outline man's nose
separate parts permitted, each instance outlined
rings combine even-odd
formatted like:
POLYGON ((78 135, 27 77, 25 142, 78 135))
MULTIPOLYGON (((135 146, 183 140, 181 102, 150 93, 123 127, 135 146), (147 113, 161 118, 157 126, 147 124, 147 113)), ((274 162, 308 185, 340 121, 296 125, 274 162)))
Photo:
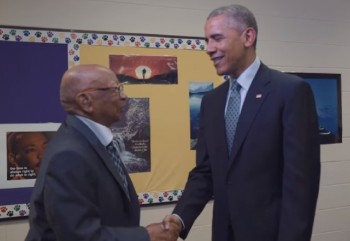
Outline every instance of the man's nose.
POLYGON ((208 55, 209 53, 209 55, 214 52, 216 51, 216 47, 214 43, 213 42, 209 40, 207 43, 207 47, 206 51, 208 55))

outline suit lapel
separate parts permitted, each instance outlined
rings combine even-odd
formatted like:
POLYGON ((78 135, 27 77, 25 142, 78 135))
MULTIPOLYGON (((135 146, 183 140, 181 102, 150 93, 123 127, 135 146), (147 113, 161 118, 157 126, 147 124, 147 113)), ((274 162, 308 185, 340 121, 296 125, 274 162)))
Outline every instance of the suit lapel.
MULTIPOLYGON (((75 116, 69 115, 66 120, 68 124, 69 125, 73 127, 86 138, 91 145, 91 146, 98 154, 101 158, 107 168, 119 185, 120 185, 124 192, 127 197, 130 196, 135 196, 131 194, 133 191, 132 182, 127 174, 127 178, 129 185, 129 190, 125 190, 125 188, 123 187, 121 178, 116 170, 116 168, 111 157, 106 149, 101 143, 93 132, 83 123, 77 118, 75 116), (130 195, 127 194, 129 193, 130 195)), ((128 172, 124 169, 126 174, 128 172)))
MULTIPOLYGON (((107 168, 111 173, 115 179, 122 188, 126 195, 129 197, 129 192, 130 191, 125 189, 120 176, 117 171, 117 169, 113 162, 112 158, 104 146, 100 144, 100 145, 95 148, 95 149, 102 159, 105 164, 107 168)), ((132 183, 127 173, 128 173, 124 166, 123 167, 124 171, 126 175, 128 183, 128 186, 132 185, 132 183)))
POLYGON ((269 93, 268 83, 270 82, 269 74, 268 73, 268 68, 264 65, 262 63, 249 89, 244 102, 237 125, 237 127, 233 144, 231 152, 231 157, 230 166, 236 158, 236 156, 247 135, 252 124, 256 119, 258 111, 264 102, 269 93))

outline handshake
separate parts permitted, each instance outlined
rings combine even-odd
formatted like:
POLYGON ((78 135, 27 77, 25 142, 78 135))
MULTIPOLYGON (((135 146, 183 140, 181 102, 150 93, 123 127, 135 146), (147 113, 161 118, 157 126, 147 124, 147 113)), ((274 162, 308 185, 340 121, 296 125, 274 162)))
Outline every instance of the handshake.
POLYGON ((177 240, 182 229, 182 224, 180 220, 176 216, 172 215, 167 215, 163 220, 161 223, 154 223, 147 226, 146 228, 148 232, 150 237, 150 241, 175 241, 177 240))

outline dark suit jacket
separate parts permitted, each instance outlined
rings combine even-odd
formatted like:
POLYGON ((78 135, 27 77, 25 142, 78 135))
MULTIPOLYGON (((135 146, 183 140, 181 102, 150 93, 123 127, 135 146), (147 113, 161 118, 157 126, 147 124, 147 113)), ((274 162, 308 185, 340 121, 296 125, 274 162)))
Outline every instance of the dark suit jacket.
POLYGON ((314 217, 319 187, 320 169, 320 148, 318 136, 318 120, 312 91, 309 85, 300 78, 273 70, 262 64, 259 69, 248 91, 239 119, 230 160, 228 156, 224 120, 224 112, 229 85, 228 81, 207 94, 202 100, 200 126, 197 149, 196 166, 191 172, 183 194, 174 210, 183 220, 186 227, 181 234, 182 239, 186 237, 194 221, 209 200, 214 196, 212 236, 212 241, 309 241, 311 236, 314 217), (232 229, 234 238, 229 238, 229 229, 232 229))
POLYGON ((25 241, 54 241, 85 241, 89 240, 148 241, 149 237, 145 228, 139 227, 140 211, 137 195, 131 181, 128 176, 130 200, 123 189, 115 167, 108 153, 92 131, 76 117, 69 115, 47 147, 33 191, 30 206, 30 229, 25 241))

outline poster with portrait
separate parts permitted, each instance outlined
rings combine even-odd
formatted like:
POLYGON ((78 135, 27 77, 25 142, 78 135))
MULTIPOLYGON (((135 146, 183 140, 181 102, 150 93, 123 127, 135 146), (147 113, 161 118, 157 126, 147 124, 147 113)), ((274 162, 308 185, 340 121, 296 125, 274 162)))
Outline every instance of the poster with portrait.
POLYGON ((40 131, 30 132, 7 132, 7 181, 14 180, 32 179, 36 179, 39 172, 41 161, 46 147, 52 136, 55 132, 40 131))

